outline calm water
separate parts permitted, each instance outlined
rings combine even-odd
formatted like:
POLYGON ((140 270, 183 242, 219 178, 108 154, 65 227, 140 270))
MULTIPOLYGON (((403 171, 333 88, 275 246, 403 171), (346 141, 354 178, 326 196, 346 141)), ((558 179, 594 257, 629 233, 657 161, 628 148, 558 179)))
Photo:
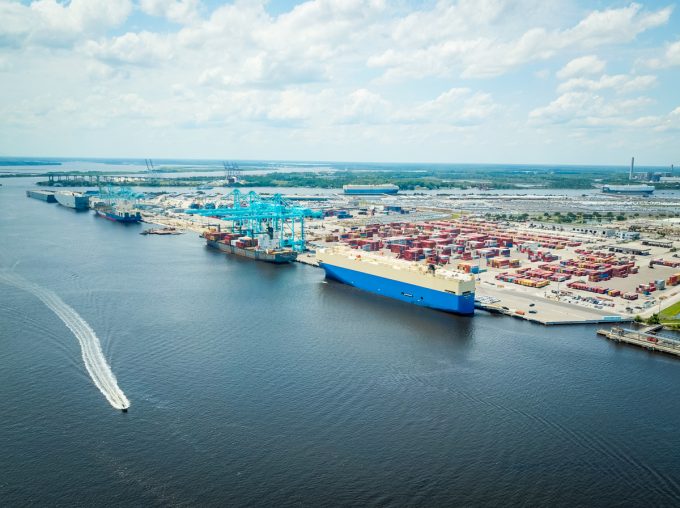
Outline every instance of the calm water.
POLYGON ((0 431, 0 497, 3 505, 297 505, 464 506, 553 505, 676 505, 680 503, 679 360, 597 339, 593 327, 546 328, 496 316, 455 317, 375 297, 335 283, 324 283, 322 271, 301 265, 278 267, 230 257, 207 250, 195 235, 160 237, 139 235, 142 226, 127 227, 24 197, 27 179, 1 181, 0 266, 55 292, 87 321, 99 337, 119 384, 133 405, 127 415, 113 409, 87 376, 74 335, 52 312, 31 294, 6 285, 0 286, 0 399, 5 407, 0 431))

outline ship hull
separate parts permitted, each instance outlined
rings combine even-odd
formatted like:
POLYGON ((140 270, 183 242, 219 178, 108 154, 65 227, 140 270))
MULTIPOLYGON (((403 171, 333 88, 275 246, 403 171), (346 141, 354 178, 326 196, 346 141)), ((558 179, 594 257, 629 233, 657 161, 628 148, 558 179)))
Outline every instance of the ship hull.
POLYGON ((55 195, 56 201, 61 205, 70 208, 78 210, 87 210, 89 207, 89 197, 75 194, 68 192, 63 193, 58 191, 55 195))
POLYGON ((648 186, 644 185, 636 186, 633 185, 629 186, 604 186, 601 191, 606 194, 633 195, 651 196, 655 189, 653 186, 648 186))
POLYGON ((297 253, 293 252, 267 252, 262 250, 252 249, 246 249, 234 246, 221 242, 208 240, 206 243, 210 247, 229 254, 232 254, 255 260, 276 264, 285 264, 294 261, 297 257, 297 253))
POLYGON ((39 190, 27 190, 26 193, 27 197, 40 200, 49 203, 55 203, 56 199, 54 193, 54 192, 39 190))
POLYGON ((111 221, 123 223, 137 223, 141 222, 141 215, 120 215, 116 213, 99 210, 95 210, 97 215, 111 221))
POLYGON ((607 192, 604 192, 608 194, 623 195, 632 195, 647 196, 651 196, 653 192, 643 191, 611 191, 607 192))
POLYGON ((463 295, 457 295, 375 275, 345 268, 330 264, 321 262, 320 266, 325 270, 326 277, 360 289, 384 296, 416 305, 452 313, 464 315, 474 315, 474 292, 463 295))
POLYGON ((636 195, 651 196, 653 193, 653 191, 618 191, 606 190, 602 193, 608 194, 629 195, 636 195))
POLYGON ((377 190, 369 189, 361 190, 355 189, 357 190, 351 190, 347 189, 342 192, 347 195, 396 195, 400 189, 377 190))

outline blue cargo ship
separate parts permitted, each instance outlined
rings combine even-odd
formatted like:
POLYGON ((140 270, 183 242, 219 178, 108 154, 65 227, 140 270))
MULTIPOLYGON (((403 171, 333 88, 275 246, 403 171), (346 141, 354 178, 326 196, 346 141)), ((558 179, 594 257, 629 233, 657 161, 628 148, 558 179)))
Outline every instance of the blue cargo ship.
POLYGON ((318 263, 324 270, 328 278, 377 294, 409 303, 442 311, 465 315, 474 314, 475 280, 474 275, 405 261, 383 256, 369 254, 346 249, 321 249, 316 254, 318 263))
POLYGON ((114 206, 99 206, 94 209, 97 215, 115 222, 130 223, 136 223, 141 222, 142 218, 139 211, 130 209, 124 209, 114 206))

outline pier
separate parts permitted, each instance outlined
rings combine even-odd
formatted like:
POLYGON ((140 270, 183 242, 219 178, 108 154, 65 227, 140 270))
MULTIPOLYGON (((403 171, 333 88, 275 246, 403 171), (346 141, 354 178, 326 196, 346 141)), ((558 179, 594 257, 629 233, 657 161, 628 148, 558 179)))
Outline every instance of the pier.
POLYGON ((656 329, 645 329, 637 331, 618 327, 614 327, 609 330, 603 329, 598 329, 597 334, 617 342, 621 342, 638 346, 653 351, 663 352, 677 356, 680 356, 680 341, 666 337, 661 336, 656 334, 656 329))

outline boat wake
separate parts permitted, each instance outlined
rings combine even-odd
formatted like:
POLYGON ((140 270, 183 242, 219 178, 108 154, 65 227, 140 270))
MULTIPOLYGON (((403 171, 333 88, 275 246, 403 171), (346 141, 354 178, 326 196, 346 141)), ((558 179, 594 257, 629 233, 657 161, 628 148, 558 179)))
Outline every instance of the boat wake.
POLYGON ((36 284, 32 283, 13 273, 0 272, 0 281, 28 292, 40 299, 44 304, 58 316, 71 331, 79 342, 85 367, 93 382, 114 408, 122 410, 126 410, 131 404, 118 385, 114 375, 102 352, 100 341, 91 327, 80 315, 53 292, 36 284))

